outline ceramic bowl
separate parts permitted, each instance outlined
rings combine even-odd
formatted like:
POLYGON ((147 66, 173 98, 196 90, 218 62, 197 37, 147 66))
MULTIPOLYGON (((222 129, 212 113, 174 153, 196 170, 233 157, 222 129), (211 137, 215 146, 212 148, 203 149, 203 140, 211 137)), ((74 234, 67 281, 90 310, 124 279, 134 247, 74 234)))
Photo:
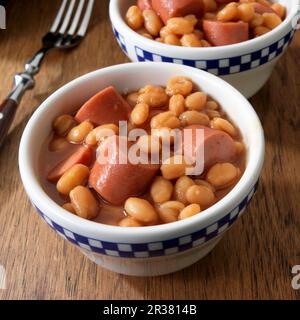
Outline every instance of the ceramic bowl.
POLYGON ((192 264, 203 257, 211 251, 229 228, 243 213, 250 201, 255 191, 263 164, 264 152, 264 135, 260 122, 255 112, 249 103, 238 91, 221 79, 201 70, 181 65, 166 63, 154 63, 144 62, 118 65, 95 71, 72 81, 53 93, 36 111, 28 123, 22 136, 19 153, 19 164, 22 180, 26 191, 33 205, 46 223, 65 239, 77 246, 90 259, 103 267, 122 274, 141 276, 149 276, 165 274, 179 270, 192 264), (47 194, 42 185, 40 173, 40 155, 42 147, 50 133, 52 121, 59 115, 66 113, 73 113, 87 100, 102 89, 112 84, 121 92, 137 89, 147 84, 165 85, 168 79, 176 75, 191 77, 195 84, 218 101, 229 116, 240 129, 247 149, 246 171, 231 192, 213 206, 199 214, 188 219, 168 224, 146 227, 124 228, 106 225, 83 219, 65 210, 53 201, 47 194))
POLYGON ((163 44, 146 38, 129 28, 124 19, 126 12, 130 5, 136 4, 136 0, 110 0, 110 18, 115 36, 120 46, 126 55, 133 61, 144 61, 167 62, 195 67, 209 72, 220 77, 231 84, 243 94, 247 98, 252 96, 262 88, 269 78, 278 60, 287 48, 292 39, 295 32, 296 15, 299 8, 299 0, 282 0, 276 1, 287 7, 287 16, 283 23, 275 29, 268 33, 262 36, 243 43, 225 46, 204 48, 190 48, 163 44))

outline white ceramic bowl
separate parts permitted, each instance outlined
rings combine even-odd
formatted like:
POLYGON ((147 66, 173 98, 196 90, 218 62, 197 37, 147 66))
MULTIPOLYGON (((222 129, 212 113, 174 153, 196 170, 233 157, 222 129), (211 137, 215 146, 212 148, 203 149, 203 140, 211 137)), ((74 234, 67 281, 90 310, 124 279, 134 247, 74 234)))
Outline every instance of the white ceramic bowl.
POLYGON ((19 167, 24 186, 32 203, 36 208, 43 219, 57 232, 66 239, 79 247, 83 253, 96 263, 106 268, 122 274, 144 276, 164 274, 174 272, 192 264, 210 252, 231 225, 243 212, 253 195, 261 172, 264 155, 264 136, 260 122, 255 112, 247 100, 234 88, 219 78, 198 69, 174 64, 162 63, 149 63, 145 62, 119 65, 99 70, 83 76, 67 84, 51 95, 36 111, 26 126, 20 145, 19 156, 19 167), (76 110, 88 99, 106 86, 113 85, 122 92, 139 88, 147 84, 165 85, 168 79, 174 75, 179 75, 191 77, 196 85, 216 99, 240 129, 248 150, 247 157, 247 167, 241 179, 230 193, 212 207, 189 219, 168 224, 139 228, 123 228, 101 224, 83 219, 64 210, 49 197, 42 188, 39 170, 39 156, 42 146, 51 131, 51 124, 54 118, 64 113, 72 113, 76 110))
POLYGON ((110 17, 115 35, 117 40, 125 54, 133 61, 156 61, 169 62, 191 66, 204 70, 221 77, 232 85, 248 98, 260 90, 270 77, 276 63, 288 46, 293 37, 295 31, 292 26, 292 22, 299 9, 299 0, 283 0, 275 1, 287 6, 287 17, 281 25, 267 34, 243 43, 226 46, 203 48, 190 48, 167 45, 145 38, 129 28, 124 20, 125 14, 130 5, 135 4, 137 0, 110 0, 110 17))

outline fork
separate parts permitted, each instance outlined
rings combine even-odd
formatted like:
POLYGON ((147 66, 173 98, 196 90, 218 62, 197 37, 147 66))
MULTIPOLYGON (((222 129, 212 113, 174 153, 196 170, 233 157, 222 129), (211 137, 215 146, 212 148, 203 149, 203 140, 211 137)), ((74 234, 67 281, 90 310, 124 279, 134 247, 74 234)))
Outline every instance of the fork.
POLYGON ((13 120, 18 106, 25 91, 33 88, 35 84, 34 76, 39 72, 42 62, 48 52, 52 49, 65 49, 75 47, 79 44, 85 35, 87 30, 93 9, 94 4, 94 0, 63 0, 57 14, 49 31, 42 39, 42 47, 25 65, 25 71, 14 76, 14 85, 12 90, 0 106, 0 148, 3 143, 13 120))

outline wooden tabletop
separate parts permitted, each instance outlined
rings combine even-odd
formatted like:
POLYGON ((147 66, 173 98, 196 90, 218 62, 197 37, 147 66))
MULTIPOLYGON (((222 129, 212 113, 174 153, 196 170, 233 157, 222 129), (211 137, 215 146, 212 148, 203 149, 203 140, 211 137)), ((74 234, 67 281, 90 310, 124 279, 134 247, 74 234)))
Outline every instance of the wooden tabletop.
MULTIPOLYGON (((89 261, 71 244, 63 240, 44 223, 32 207, 23 189, 18 169, 18 148, 23 129, 35 109, 54 91, 74 78, 96 69, 128 61, 114 39, 108 16, 108 1, 96 1, 92 23, 86 38, 79 48, 72 51, 50 53, 36 79, 36 87, 24 96, 8 138, 0 153, 0 265, 5 266, 7 278, 7 290, 0 290, 0 299, 300 299, 300 291, 292 290, 292 266, 300 263, 300 106, 300 34, 296 35, 291 47, 278 64, 269 82, 251 101, 264 125, 266 139, 266 160, 258 192, 246 213, 225 236, 215 250, 201 261, 182 271, 170 275, 150 278, 137 278, 118 275, 103 269, 89 261)), ((60 1, 38 1, 14 0, 10 3, 7 30, 0 30, 0 95, 2 100, 9 90, 13 73, 23 70, 23 64, 40 45, 40 40, 52 21, 60 1)))

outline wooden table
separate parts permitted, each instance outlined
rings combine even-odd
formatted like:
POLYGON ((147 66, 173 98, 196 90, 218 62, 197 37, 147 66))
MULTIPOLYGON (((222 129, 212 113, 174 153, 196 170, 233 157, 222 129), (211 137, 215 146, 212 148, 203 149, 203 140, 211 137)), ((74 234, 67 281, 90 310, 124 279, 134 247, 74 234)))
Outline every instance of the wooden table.
MULTIPOLYGON (((96 69, 128 61, 114 39, 108 16, 108 1, 97 1, 91 26, 85 40, 77 50, 66 52, 54 52, 49 55, 39 75, 35 89, 25 95, 7 140, 0 154, 0 262, 7 270, 7 290, 0 290, 0 299, 300 299, 300 291, 294 291, 291 286, 292 275, 291 270, 293 265, 300 264, 300 176, 299 172, 300 156, 300 113, 299 109, 300 93, 300 33, 296 37, 291 47, 278 64, 269 82, 251 101, 257 111, 265 129, 266 141, 266 160, 259 189, 246 214, 238 221, 213 252, 201 261, 182 271, 170 275, 153 278, 138 278, 122 276, 105 270, 89 261, 72 245, 64 241, 43 222, 32 207, 23 189, 18 170, 18 147, 23 129, 36 107, 55 90, 76 77, 96 69)), ((7 30, 0 30, 0 73, 1 99, 9 90, 13 73, 23 70, 23 64, 40 45, 40 38, 49 26, 60 1, 37 1, 13 0, 10 8, 7 30)))

